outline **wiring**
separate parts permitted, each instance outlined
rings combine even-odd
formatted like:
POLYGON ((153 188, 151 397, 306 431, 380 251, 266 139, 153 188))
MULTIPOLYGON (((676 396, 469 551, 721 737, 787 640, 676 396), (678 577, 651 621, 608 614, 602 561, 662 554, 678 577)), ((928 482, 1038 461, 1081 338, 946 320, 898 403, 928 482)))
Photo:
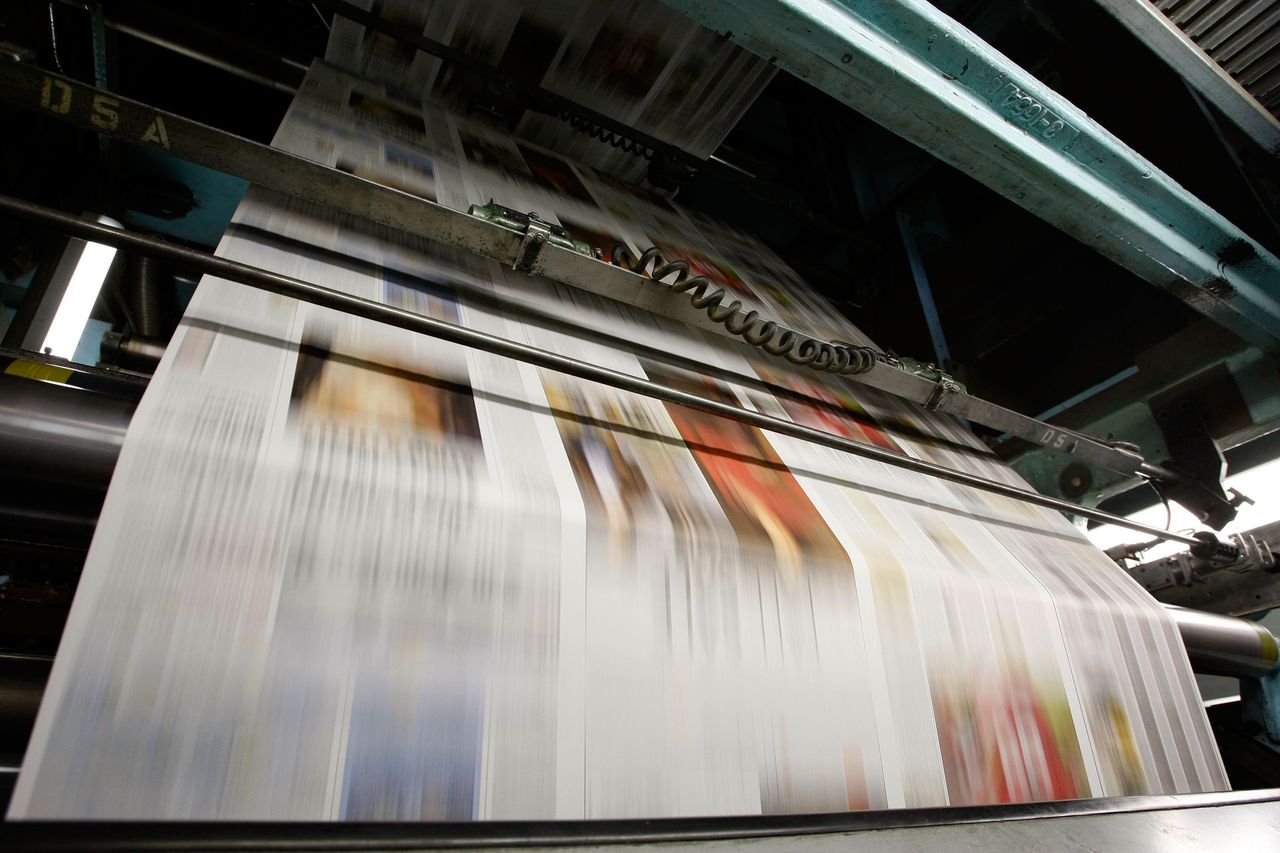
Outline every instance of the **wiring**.
POLYGON ((763 318, 756 310, 742 311, 742 301, 729 298, 725 288, 713 285, 704 275, 690 275, 689 263, 680 259, 666 260, 657 247, 649 247, 633 262, 626 246, 618 243, 611 254, 611 263, 660 281, 675 276, 670 286, 675 293, 689 293, 691 304, 733 334, 771 355, 783 357, 794 364, 841 375, 855 375, 867 372, 874 366, 880 354, 872 348, 835 341, 823 341, 779 326, 775 321, 763 318))
POLYGON ((1171 529, 1172 515, 1171 505, 1168 498, 1155 480, 1149 479, 1147 481, 1163 505, 1166 511, 1166 522, 1163 528, 1167 531, 1171 529))
POLYGON ((569 124, 573 129, 610 145, 622 151, 651 161, 655 155, 654 148, 614 130, 605 127, 589 118, 568 110, 562 110, 558 117, 569 124))

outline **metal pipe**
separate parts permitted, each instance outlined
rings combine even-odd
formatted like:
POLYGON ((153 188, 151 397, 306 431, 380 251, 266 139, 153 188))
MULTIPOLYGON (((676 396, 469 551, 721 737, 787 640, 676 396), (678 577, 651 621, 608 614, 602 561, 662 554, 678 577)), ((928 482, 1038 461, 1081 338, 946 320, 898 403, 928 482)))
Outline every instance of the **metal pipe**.
POLYGON ((160 339, 136 336, 129 336, 114 332, 105 332, 100 347, 100 355, 103 362, 128 369, 151 373, 155 371, 166 350, 166 341, 160 339))
POLYGON ((28 221, 38 222, 72 235, 159 258, 215 276, 352 315, 423 334, 646 396, 737 420, 770 431, 822 445, 897 467, 1017 500, 1141 532, 1149 536, 1190 545, 1202 544, 1195 537, 1173 532, 921 460, 910 458, 785 420, 701 397, 644 379, 489 334, 400 309, 245 264, 102 225, 43 206, 0 195, 0 210, 28 221))
POLYGON ((245 68, 189 46, 178 43, 159 35, 139 29, 127 23, 112 19, 107 19, 106 26, 122 33, 239 77, 289 95, 296 95, 296 87, 245 68))
POLYGON ((1174 619, 1185 646, 1194 671, 1201 674, 1207 674, 1259 678, 1276 670, 1280 660, 1277 639, 1269 630, 1255 622, 1246 619, 1194 610, 1166 604, 1165 608, 1174 619))

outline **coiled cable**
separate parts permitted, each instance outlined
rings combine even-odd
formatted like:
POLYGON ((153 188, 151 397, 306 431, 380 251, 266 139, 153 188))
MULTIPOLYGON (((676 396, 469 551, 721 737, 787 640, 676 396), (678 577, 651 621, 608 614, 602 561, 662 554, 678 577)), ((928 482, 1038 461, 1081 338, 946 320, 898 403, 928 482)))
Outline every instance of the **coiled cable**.
POLYGON ((562 121, 566 121, 573 129, 606 143, 624 152, 646 159, 653 159, 655 153, 654 149, 641 142, 616 131, 611 130, 584 116, 566 110, 558 114, 562 121))
POLYGON ((774 356, 781 356, 794 364, 841 375, 855 375, 867 372, 875 365, 879 354, 873 348, 836 341, 824 341, 781 327, 774 321, 761 317, 755 309, 743 311, 741 300, 730 298, 725 288, 717 286, 704 276, 690 274, 689 264, 682 259, 666 260, 657 247, 649 247, 634 262, 626 246, 620 243, 615 246, 610 259, 612 264, 659 281, 675 276, 668 284, 675 293, 688 293, 692 305, 734 335, 774 356))

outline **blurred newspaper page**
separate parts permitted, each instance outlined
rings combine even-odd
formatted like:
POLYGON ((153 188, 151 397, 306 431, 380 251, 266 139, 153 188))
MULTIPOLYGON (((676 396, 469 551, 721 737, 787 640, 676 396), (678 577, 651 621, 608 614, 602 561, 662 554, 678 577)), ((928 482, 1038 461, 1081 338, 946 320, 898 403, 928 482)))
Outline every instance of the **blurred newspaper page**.
MULTIPOLYGON (((415 0, 385 0, 370 7, 385 20, 461 51, 520 82, 537 86, 704 159, 711 155, 775 73, 771 64, 655 0, 539 0, 474 0, 461 4, 425 3, 415 0)), ((462 112, 481 109, 486 99, 483 78, 384 34, 335 15, 325 59, 331 63, 392 86, 415 99, 423 97, 462 112)), ((538 143, 576 161, 635 181, 645 176, 649 161, 576 129, 563 119, 507 104, 515 135, 538 143)))
MULTIPOLYGON (((14 818, 345 820, 485 820, 745 815, 995 803, 1226 789, 1227 781, 1177 631, 1156 603, 1058 514, 749 426, 206 277, 139 407, 121 454, 8 815, 14 818)), ((827 431, 891 452, 1025 486, 956 422, 836 378, 798 370, 747 347, 458 252, 255 189, 241 206, 219 254, 827 431)), ((639 189, 436 108, 406 107, 383 87, 316 65, 275 140, 279 147, 458 209, 491 199, 553 219, 596 248, 660 246, 771 315, 820 334, 866 339, 759 243, 639 189)))

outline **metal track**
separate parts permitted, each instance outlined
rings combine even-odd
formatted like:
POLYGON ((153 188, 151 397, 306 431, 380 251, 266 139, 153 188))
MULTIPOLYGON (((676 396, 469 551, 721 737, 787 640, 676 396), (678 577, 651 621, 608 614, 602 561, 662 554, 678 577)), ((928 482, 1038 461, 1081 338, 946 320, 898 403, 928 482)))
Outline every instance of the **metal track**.
MULTIPOLYGON (((0 101, 134 144, 163 152, 285 194, 463 249, 513 267, 521 254, 522 235, 495 224, 234 135, 34 67, 0 60, 0 101)), ((864 384, 911 401, 1071 455, 1086 462, 1120 473, 1165 478, 1170 474, 1145 462, 1140 454, 1026 416, 897 367, 886 359, 854 378, 864 384)), ((667 285, 550 243, 540 251, 535 271, 544 277, 727 337, 735 337, 667 285)), ((797 332, 797 343, 808 336, 797 332)))
POLYGON ((1201 545, 1195 537, 1168 531, 1027 490, 863 444, 827 432, 674 389, 661 384, 489 334, 389 306, 270 271, 107 226, 49 208, 10 197, 0 195, 0 212, 52 227, 62 233, 169 261, 176 265, 338 311, 470 347, 667 402, 730 418, 750 425, 968 487, 1188 545, 1201 545))

